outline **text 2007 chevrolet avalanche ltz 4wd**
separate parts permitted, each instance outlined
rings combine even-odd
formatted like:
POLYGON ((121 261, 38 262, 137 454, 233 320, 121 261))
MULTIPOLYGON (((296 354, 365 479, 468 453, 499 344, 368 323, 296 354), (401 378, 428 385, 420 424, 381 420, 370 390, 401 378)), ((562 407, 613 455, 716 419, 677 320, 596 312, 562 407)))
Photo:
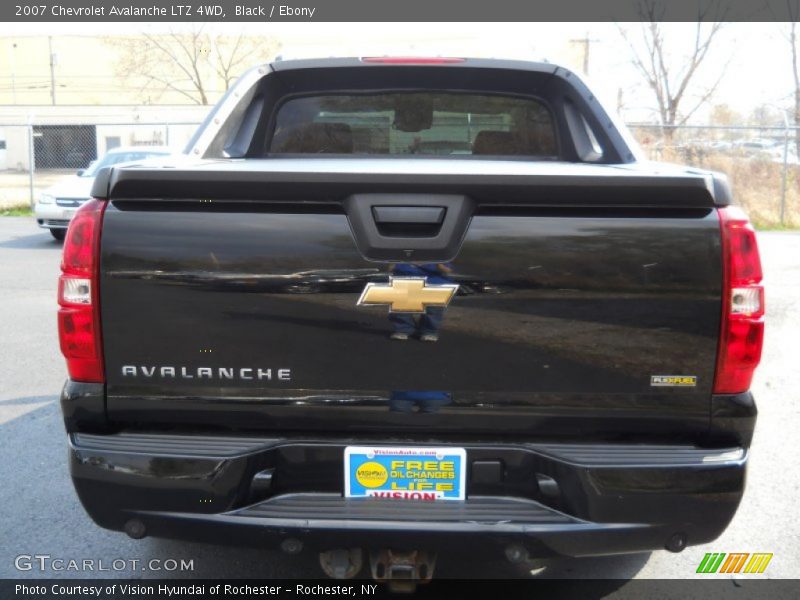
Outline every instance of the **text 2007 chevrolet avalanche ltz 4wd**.
POLYGON ((378 580, 429 580, 437 552, 465 543, 519 557, 580 556, 664 549, 676 551, 717 538, 731 521, 742 496, 756 410, 749 387, 762 347, 764 302, 755 233, 720 174, 641 161, 629 137, 574 74, 551 64, 485 60, 368 58, 278 62, 248 71, 214 109, 181 156, 162 165, 103 170, 66 236, 59 292, 59 333, 70 376, 61 399, 69 440, 72 479, 83 506, 98 525, 130 535, 215 540, 319 553, 328 575, 355 576, 364 561, 378 580))

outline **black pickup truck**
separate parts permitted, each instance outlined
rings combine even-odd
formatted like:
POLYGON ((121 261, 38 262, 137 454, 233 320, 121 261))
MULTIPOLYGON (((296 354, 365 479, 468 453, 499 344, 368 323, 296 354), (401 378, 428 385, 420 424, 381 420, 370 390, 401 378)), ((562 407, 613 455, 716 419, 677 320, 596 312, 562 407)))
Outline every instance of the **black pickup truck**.
POLYGON ((476 543, 513 560, 682 548, 716 539, 732 519, 742 496, 756 410, 749 386, 761 353, 764 307, 761 269, 754 231, 720 174, 642 161, 629 137, 573 72, 551 64, 446 58, 364 58, 277 62, 248 71, 213 110, 181 156, 158 165, 108 169, 101 174, 66 235, 59 292, 59 333, 70 376, 60 397, 68 435, 72 478, 80 500, 97 524, 139 538, 147 535, 279 547, 289 553, 317 551, 327 575, 354 577, 367 562, 378 581, 427 581, 439 552, 476 543))

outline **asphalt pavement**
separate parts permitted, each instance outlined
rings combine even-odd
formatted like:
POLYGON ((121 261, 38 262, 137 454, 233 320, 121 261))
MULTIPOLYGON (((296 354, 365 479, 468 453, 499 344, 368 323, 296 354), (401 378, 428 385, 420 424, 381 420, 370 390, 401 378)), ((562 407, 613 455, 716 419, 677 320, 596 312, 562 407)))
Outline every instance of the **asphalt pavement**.
MULTIPOLYGON (((67 372, 59 352, 56 328, 56 290, 61 246, 47 232, 36 228, 31 218, 0 216, 0 451, 4 459, 0 463, 0 578, 83 577, 149 578, 165 576, 217 578, 321 578, 317 556, 307 553, 292 558, 276 550, 235 547, 235 539, 224 545, 199 544, 146 538, 135 542, 123 534, 100 529, 86 516, 72 488, 68 472, 65 439, 57 398, 67 372), (126 567, 117 571, 40 570, 38 563, 18 556, 49 555, 52 559, 126 561, 126 567), (141 569, 152 559, 193 560, 193 570, 182 572, 161 571, 141 569)), ((767 232, 759 235, 766 280, 768 318, 763 362, 753 386, 760 413, 751 456, 746 495, 734 520, 721 538, 709 545, 690 547, 679 555, 661 551, 632 555, 555 561, 534 575, 518 567, 512 567, 501 557, 484 556, 472 550, 464 556, 440 556, 436 574, 441 577, 468 577, 477 573, 492 577, 526 576, 578 578, 695 578, 695 570, 706 552, 769 552, 775 554, 763 577, 797 578, 800 570, 800 519, 794 505, 800 495, 800 469, 796 468, 794 441, 800 426, 800 394, 796 382, 800 369, 800 232, 767 232)))

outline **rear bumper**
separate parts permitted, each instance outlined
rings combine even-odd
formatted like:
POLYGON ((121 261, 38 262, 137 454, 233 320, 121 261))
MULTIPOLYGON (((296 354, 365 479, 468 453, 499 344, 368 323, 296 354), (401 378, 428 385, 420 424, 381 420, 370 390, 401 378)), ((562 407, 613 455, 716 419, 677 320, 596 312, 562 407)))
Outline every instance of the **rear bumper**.
MULTIPOLYGON (((532 556, 584 556, 661 549, 678 533, 688 545, 706 543, 718 537, 732 519, 743 493, 747 453, 743 448, 705 449, 681 445, 486 443, 447 442, 466 449, 468 462, 499 461, 502 467, 499 477, 469 472, 465 503, 418 503, 380 499, 346 499, 342 497, 342 458, 346 444, 376 444, 376 440, 299 439, 130 433, 107 435, 70 434, 71 474, 81 502, 98 525, 120 531, 133 521, 142 523, 148 536, 266 546, 294 537, 320 550, 343 545, 440 549, 480 537, 483 545, 503 547, 513 543, 524 545, 532 556)), ((442 445, 442 441, 391 440, 396 444, 442 445)))

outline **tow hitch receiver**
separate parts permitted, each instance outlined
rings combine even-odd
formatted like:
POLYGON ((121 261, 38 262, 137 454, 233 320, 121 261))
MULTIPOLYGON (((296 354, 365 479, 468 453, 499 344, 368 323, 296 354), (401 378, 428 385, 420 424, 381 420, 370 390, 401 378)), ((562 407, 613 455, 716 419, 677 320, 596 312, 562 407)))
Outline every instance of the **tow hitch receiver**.
POLYGON ((363 557, 363 551, 359 548, 340 549, 342 548, 320 552, 320 564, 324 572, 330 577, 334 579, 349 579, 354 577, 362 570, 363 557))
POLYGON ((413 592, 419 583, 428 583, 432 579, 436 561, 436 553, 420 550, 402 551, 385 549, 383 550, 370 552, 370 565, 373 578, 380 583, 385 583, 391 592, 413 592))

